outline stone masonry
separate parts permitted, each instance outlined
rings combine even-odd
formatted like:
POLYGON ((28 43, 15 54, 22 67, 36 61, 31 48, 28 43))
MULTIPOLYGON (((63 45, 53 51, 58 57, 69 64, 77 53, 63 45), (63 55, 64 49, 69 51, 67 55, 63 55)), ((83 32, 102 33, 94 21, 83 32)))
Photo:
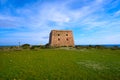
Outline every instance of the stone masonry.
POLYGON ((49 45, 54 47, 65 46, 69 46, 74 47, 74 41, 72 31, 68 30, 52 30, 50 34, 49 41, 49 45))

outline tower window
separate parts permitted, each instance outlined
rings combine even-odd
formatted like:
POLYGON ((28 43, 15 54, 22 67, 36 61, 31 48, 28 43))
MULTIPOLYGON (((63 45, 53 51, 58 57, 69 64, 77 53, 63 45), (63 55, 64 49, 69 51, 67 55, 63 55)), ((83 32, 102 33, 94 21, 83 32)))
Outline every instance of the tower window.
POLYGON ((60 34, 57 35, 60 36, 60 34))
POLYGON ((60 38, 58 38, 58 41, 60 41, 60 38))
POLYGON ((65 35, 68 36, 68 34, 65 35))
POLYGON ((68 37, 66 40, 68 41, 68 37))

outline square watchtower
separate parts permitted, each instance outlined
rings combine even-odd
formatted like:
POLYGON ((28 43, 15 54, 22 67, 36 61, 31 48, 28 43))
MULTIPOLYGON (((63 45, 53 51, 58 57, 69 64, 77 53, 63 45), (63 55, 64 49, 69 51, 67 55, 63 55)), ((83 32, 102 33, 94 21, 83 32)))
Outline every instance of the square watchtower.
POLYGON ((50 33, 49 41, 49 45, 54 47, 63 46, 70 46, 74 47, 74 41, 72 31, 68 30, 52 30, 50 33))

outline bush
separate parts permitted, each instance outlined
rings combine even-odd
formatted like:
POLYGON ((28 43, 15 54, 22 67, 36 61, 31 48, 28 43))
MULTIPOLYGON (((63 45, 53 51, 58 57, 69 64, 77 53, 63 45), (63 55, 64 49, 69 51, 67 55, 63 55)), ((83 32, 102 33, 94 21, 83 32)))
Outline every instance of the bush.
POLYGON ((76 45, 75 48, 78 49, 85 49, 86 47, 87 46, 76 45))
POLYGON ((106 47, 99 45, 98 45, 93 46, 97 49, 106 49, 106 47))
POLYGON ((118 46, 114 46, 110 49, 113 50, 120 50, 120 48, 118 46))
POLYGON ((21 47, 24 49, 29 49, 30 48, 30 44, 23 44, 21 47))

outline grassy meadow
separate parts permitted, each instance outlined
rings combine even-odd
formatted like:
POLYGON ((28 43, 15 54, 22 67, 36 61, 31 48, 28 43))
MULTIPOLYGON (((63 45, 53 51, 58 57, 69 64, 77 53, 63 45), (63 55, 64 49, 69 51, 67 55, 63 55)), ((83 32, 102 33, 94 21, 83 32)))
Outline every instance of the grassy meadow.
POLYGON ((30 50, 12 51, 0 51, 0 80, 120 80, 120 50, 115 50, 105 49, 101 50, 97 49, 78 49, 80 50, 74 49, 42 49, 38 50, 30 50))

